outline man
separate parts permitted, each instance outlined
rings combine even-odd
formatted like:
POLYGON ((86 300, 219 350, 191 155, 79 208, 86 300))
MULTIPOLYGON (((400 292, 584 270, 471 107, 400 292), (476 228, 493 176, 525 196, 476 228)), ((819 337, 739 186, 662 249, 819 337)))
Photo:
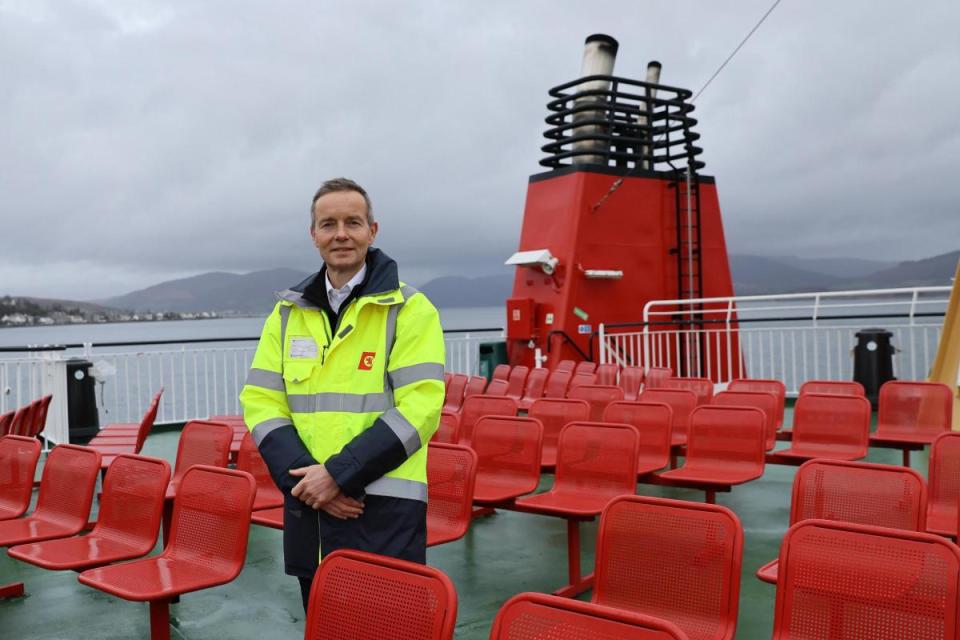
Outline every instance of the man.
POLYGON ((319 557, 339 548, 357 549, 425 563, 427 479, 426 474, 427 443, 437 427, 444 398, 444 341, 437 311, 423 294, 399 281, 396 262, 371 246, 379 229, 366 191, 352 180, 340 178, 324 182, 312 200, 310 234, 324 262, 320 271, 296 286, 278 294, 279 301, 266 321, 241 397, 245 420, 276 483, 285 495, 284 526, 285 572, 299 578, 305 611, 319 557))

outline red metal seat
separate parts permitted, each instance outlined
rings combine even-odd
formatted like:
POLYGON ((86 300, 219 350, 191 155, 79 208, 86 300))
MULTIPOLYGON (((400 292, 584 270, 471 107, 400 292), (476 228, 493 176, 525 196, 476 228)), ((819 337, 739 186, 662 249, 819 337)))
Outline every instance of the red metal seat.
POLYGON ((21 407, 16 410, 12 419, 7 433, 11 435, 26 436, 28 428, 27 426, 31 421, 31 417, 34 407, 34 403, 29 403, 21 407))
POLYGON ((566 393, 573 376, 572 370, 568 369, 561 370, 558 365, 558 368, 550 373, 545 386, 543 396, 547 398, 556 398, 561 399, 566 397, 566 393))
POLYGON ((489 640, 585 640, 590 639, 613 640, 687 640, 687 636, 675 625, 664 620, 633 612, 551 595, 536 593, 522 593, 513 597, 500 608, 494 621, 489 640))
POLYGON ((590 421, 599 422, 603 420, 603 415, 605 410, 610 403, 623 400, 623 391, 620 387, 612 385, 584 385, 573 388, 568 392, 568 399, 578 399, 586 401, 590 406, 590 421))
POLYGON ((44 430, 49 407, 52 400, 52 395, 46 395, 37 401, 32 416, 32 423, 28 431, 25 435, 35 438, 44 430))
POLYGON ((713 396, 713 383, 709 378, 686 377, 672 377, 666 379, 661 388, 674 389, 686 389, 694 392, 697 396, 697 406, 707 405, 711 403, 713 396))
POLYGON ((568 371, 572 372, 575 368, 577 364, 572 360, 567 359, 559 361, 555 369, 557 371, 568 371))
POLYGON ((191 466, 198 465, 205 465, 217 467, 226 467, 228 463, 230 444, 233 438, 233 429, 228 425, 223 423, 196 420, 187 422, 182 431, 179 440, 174 472, 166 492, 166 497, 171 500, 176 494, 178 485, 191 466))
POLYGON ((820 520, 807 520, 794 525, 787 533, 780 551, 780 576, 777 586, 773 639, 778 640, 796 640, 803 637, 833 640, 955 640, 960 636, 958 629, 958 576, 960 572, 960 549, 948 541, 930 534, 820 520))
POLYGON ((528 410, 535 400, 543 397, 547 379, 551 372, 544 368, 537 368, 530 371, 527 380, 523 395, 519 402, 519 408, 523 410, 528 410))
POLYGON ((606 363, 604 364, 599 364, 596 369, 596 384, 605 385, 618 385, 620 369, 619 365, 612 363, 606 363))
POLYGON ((445 387, 449 385, 450 382, 453 375, 451 372, 446 372, 445 370, 444 377, 444 383, 445 387))
POLYGON ((251 515, 251 523, 275 529, 283 530, 283 517, 284 507, 277 507, 275 508, 265 509, 257 511, 253 511, 251 515))
POLYGON ((358 551, 337 550, 325 557, 315 575, 310 595, 304 640, 452 640, 457 614, 457 596, 454 586, 447 576, 437 569, 419 564, 358 551))
POLYGON ((10 411, 0 415, 0 437, 6 436, 10 433, 10 429, 13 419, 15 415, 15 411, 10 411))
POLYGON ((486 416, 478 420, 474 428, 472 447, 477 456, 477 472, 473 501, 481 503, 494 503, 507 501, 536 490, 540 480, 543 425, 536 418, 486 416))
POLYGON ((145 430, 148 434, 155 421, 164 389, 162 386, 152 399, 140 423, 117 423, 109 424, 100 429, 95 439, 108 436, 138 436, 145 430))
POLYGON ((501 364, 496 366, 493 372, 492 376, 491 381, 495 380, 499 380, 508 381, 511 370, 511 366, 508 364, 501 364))
POLYGON ((250 433, 247 433, 243 439, 238 453, 236 469, 249 473, 255 480, 257 489, 253 509, 259 510, 283 506, 284 499, 283 495, 272 479, 268 467, 262 458, 256 445, 250 433))
POLYGON ((145 441, 153 427, 159 408, 160 399, 163 392, 163 387, 159 392, 155 395, 141 421, 138 425, 109 425, 99 432, 87 445, 99 451, 102 456, 101 460, 102 468, 106 469, 113 462, 115 457, 122 454, 138 454, 142 451, 145 441))
POLYGON ((631 424, 637 429, 639 440, 639 449, 637 475, 644 475, 661 469, 668 465, 670 460, 672 411, 668 405, 660 403, 617 401, 607 406, 602 418, 604 422, 631 424))
POLYGON ((699 407, 691 414, 689 435, 683 467, 661 473, 658 477, 674 483, 705 489, 708 502, 713 503, 717 487, 725 488, 757 479, 763 475, 765 464, 766 434, 766 417, 760 409, 750 407, 708 405, 699 407))
POLYGON ((732 640, 736 630, 744 531, 734 512, 721 506, 641 496, 623 496, 612 501, 603 512, 597 537, 596 576, 592 601, 599 604, 654 616, 673 623, 691 640, 732 640))
POLYGON ((645 375, 645 389, 652 389, 663 388, 666 380, 673 377, 673 369, 666 367, 649 367, 645 375))
POLYGON ((482 376, 471 376, 468 381, 464 390, 464 399, 476 395, 483 394, 487 386, 487 379, 482 376))
POLYGON ((628 401, 636 401, 644 380, 644 371, 642 367, 629 366, 621 368, 619 384, 624 391, 624 399, 628 401))
POLYGON ((450 444, 457 444, 459 441, 459 431, 460 419, 459 414, 447 411, 442 411, 437 430, 431 438, 431 442, 450 444))
POLYGON ((926 524, 926 531, 942 535, 958 536, 958 500, 960 500, 960 432, 949 432, 940 436, 933 442, 930 453, 928 474, 928 506, 926 524))
POLYGON ((753 407, 763 411, 765 417, 766 451, 772 450, 775 446, 777 432, 776 419, 779 408, 779 401, 773 393, 765 392, 739 391, 723 391, 714 396, 713 404, 719 406, 742 406, 753 407))
POLYGON ((767 392, 772 393, 778 398, 778 405, 776 419, 776 428, 778 431, 782 428, 783 422, 786 389, 784 383, 778 380, 768 379, 737 379, 730 382, 727 387, 727 391, 767 392))
POLYGON ((471 449, 465 446, 430 443, 427 461, 428 491, 427 518, 427 545, 432 546, 457 540, 466 534, 472 517, 472 508, 477 468, 477 454, 471 449))
POLYGON ((163 552, 159 555, 122 564, 90 569, 80 574, 78 578, 81 583, 127 600, 150 602, 151 637, 156 640, 169 638, 169 605, 171 600, 183 594, 227 583, 235 579, 243 567, 245 560, 251 511, 256 491, 256 481, 245 472, 202 465, 192 466, 183 476, 175 501, 171 534, 163 552))
POLYGON ((865 391, 863 386, 859 382, 851 381, 839 381, 809 380, 802 384, 799 391, 799 396, 812 393, 821 394, 830 394, 847 395, 865 397, 865 391))
POLYGON ((527 379, 530 369, 523 365, 516 365, 511 370, 508 379, 508 387, 505 395, 514 399, 520 401, 523 396, 527 379))
POLYGON ((543 436, 541 456, 541 468, 552 468, 556 465, 557 447, 560 432, 565 425, 571 422, 581 422, 589 420, 590 406, 585 400, 573 400, 558 398, 545 398, 536 401, 532 404, 528 412, 529 417, 538 419, 543 426, 543 436))
POLYGON ((460 414, 460 443, 470 447, 472 439, 474 426, 481 417, 488 416, 517 416, 517 400, 503 396, 492 396, 484 394, 473 396, 465 401, 460 414))
MULTIPOLYGON (((859 462, 837 461, 820 459, 806 462, 798 470, 794 478, 790 516, 790 525, 809 519, 820 519, 924 532, 926 521, 927 498, 924 479, 913 470, 902 467, 859 462)), ((773 560, 759 569, 756 575, 761 580, 773 584, 777 582, 778 560, 773 560)))
POLYGON ((574 374, 570 380, 567 392, 567 397, 569 397, 570 392, 577 387, 585 385, 593 385, 596 381, 596 374, 592 372, 580 372, 574 374))
POLYGON ((646 388, 638 397, 640 402, 668 404, 672 410, 672 432, 671 441, 674 446, 686 445, 690 415, 696 407, 697 398, 695 393, 688 390, 656 388, 646 388))
MULTIPOLYGON (((953 410, 953 393, 946 384, 931 382, 919 382, 889 381, 881 387, 879 395, 878 422, 876 431, 870 436, 870 442, 878 445, 923 445, 932 443, 937 436, 951 430, 953 410)), ((910 448, 903 446, 904 466, 910 466, 910 448)))
POLYGON ((482 395, 489 396, 505 396, 509 388, 509 384, 507 380, 497 379, 490 381, 482 395))
POLYGON ((595 373, 597 368, 597 364, 593 362, 589 361, 580 361, 574 369, 574 375, 583 373, 585 374, 589 373, 591 374, 595 373))
POLYGON ((39 441, 34 438, 8 435, 0 438, 0 521, 18 518, 27 510, 31 501, 34 479, 41 448, 39 441))
POLYGON ((801 393, 794 408, 791 448, 769 454, 768 461, 788 464, 815 458, 854 460, 867 456, 871 409, 869 402, 862 396, 812 393, 801 393))
POLYGON ((450 411, 460 411, 464 396, 465 388, 468 382, 469 377, 463 374, 454 374, 450 383, 446 388, 443 409, 450 411))
POLYGON ((560 433, 554 484, 548 492, 516 499, 515 506, 518 510, 561 517, 567 520, 568 540, 568 566, 569 584, 553 593, 564 596, 574 596, 590 588, 593 576, 582 576, 580 569, 580 521, 591 519, 599 514, 610 500, 618 496, 634 494, 636 489, 636 462, 638 458, 639 440, 636 428, 626 424, 587 422, 573 422, 566 425, 560 433))
POLYGON ((165 460, 121 454, 109 468, 104 479, 97 524, 88 535, 62 538, 15 546, 7 551, 10 556, 46 569, 55 570, 77 570, 140 557, 150 552, 155 546, 159 532, 166 486, 170 476, 170 466, 165 460))

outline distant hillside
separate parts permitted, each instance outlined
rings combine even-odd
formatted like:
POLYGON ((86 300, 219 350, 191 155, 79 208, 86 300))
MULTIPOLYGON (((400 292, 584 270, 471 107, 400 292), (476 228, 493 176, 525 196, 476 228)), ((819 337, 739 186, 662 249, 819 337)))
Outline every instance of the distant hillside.
POLYGON ((835 277, 862 277, 895 266, 896 262, 890 261, 873 260, 854 258, 804 258, 793 256, 778 257, 771 258, 788 266, 808 271, 835 277))
POLYGON ((842 282, 841 278, 785 264, 778 259, 760 256, 746 255, 733 255, 729 258, 734 285, 735 295, 757 295, 778 292, 785 293, 815 291, 820 291, 835 288, 842 282))
POLYGON ((456 276, 448 276, 437 278, 426 283, 420 289, 437 307, 464 307, 497 306, 503 305, 506 298, 510 296, 512 290, 513 276, 512 270, 505 270, 505 274, 471 278, 456 276))
POLYGON ((955 275, 958 261, 960 257, 960 250, 921 260, 901 262, 895 266, 852 281, 851 285, 860 288, 931 286, 942 286, 951 284, 951 278, 955 275))

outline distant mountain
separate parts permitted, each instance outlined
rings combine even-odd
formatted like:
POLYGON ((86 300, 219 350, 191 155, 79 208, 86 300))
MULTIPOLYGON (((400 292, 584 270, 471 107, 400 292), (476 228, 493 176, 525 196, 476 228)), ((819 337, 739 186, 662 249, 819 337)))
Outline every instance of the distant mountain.
POLYGON ((901 287, 928 286, 942 286, 951 284, 951 278, 955 275, 960 254, 960 250, 920 260, 902 262, 890 268, 882 270, 854 280, 850 284, 859 288, 901 287))
POLYGON ((785 264, 777 258, 749 255, 731 255, 730 264, 736 295, 758 295, 772 293, 785 293, 815 291, 820 291, 835 288, 842 282, 841 278, 785 264))
POLYGON ((894 266, 896 262, 853 258, 804 258, 793 256, 778 257, 772 259, 788 266, 808 271, 835 277, 862 277, 894 266))
POLYGON ((438 307, 465 307, 500 306, 511 295, 514 273, 510 271, 500 275, 485 276, 472 278, 457 276, 447 276, 434 279, 420 287, 421 291, 438 307))

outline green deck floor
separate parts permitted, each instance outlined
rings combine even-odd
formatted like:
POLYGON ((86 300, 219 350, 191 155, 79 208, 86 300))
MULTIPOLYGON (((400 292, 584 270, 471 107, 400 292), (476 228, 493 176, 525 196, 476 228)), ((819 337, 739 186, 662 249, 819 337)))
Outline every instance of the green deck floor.
MULTIPOLYGON (((457 640, 486 640, 494 614, 505 600, 521 591, 549 592, 566 583, 566 530, 564 520, 502 511, 474 522, 464 539, 428 550, 428 563, 448 573, 458 590, 459 611, 456 635, 457 640)), ((172 637, 193 639, 302 638, 304 621, 297 581, 283 574, 281 532, 252 525, 245 569, 234 583, 184 596, 171 610, 172 637)), ((0 551, 0 584, 16 581, 25 582, 27 597, 0 601, 0 640, 98 638, 149 638, 148 605, 120 600, 79 584, 73 572, 50 572, 13 560, 0 551)), ((757 568, 777 555, 781 539, 787 527, 791 485, 796 467, 769 465, 762 479, 718 495, 717 502, 734 510, 745 527, 745 543, 737 639, 749 640, 771 638, 775 589, 753 577, 757 568)), ((148 439, 143 453, 174 461, 178 432, 156 433, 148 439)), ((703 492, 639 485, 639 494, 703 501, 703 492)), ((586 573, 592 566, 596 523, 590 523, 581 528, 584 545, 582 564, 586 573)), ((871 448, 870 461, 899 465, 900 451, 871 448)), ((927 452, 913 452, 913 467, 926 477, 927 452)), ((549 487, 553 477, 545 475, 541 489, 549 487)), ((792 422, 788 408, 785 424, 792 422)))

